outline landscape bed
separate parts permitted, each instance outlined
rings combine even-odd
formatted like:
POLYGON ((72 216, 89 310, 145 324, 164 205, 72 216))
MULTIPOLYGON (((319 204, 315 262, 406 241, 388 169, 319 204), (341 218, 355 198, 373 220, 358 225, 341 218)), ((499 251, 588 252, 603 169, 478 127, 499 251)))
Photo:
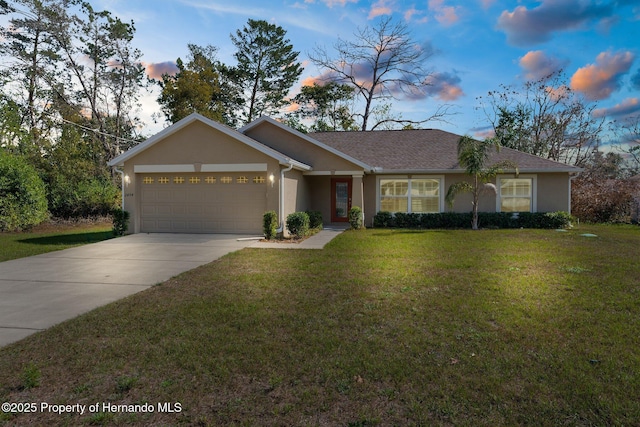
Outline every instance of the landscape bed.
POLYGON ((76 404, 153 405, 154 412, 99 411, 82 415, 49 413, 0 414, 6 424, 107 425, 455 425, 634 425, 640 418, 640 337, 640 266, 638 262, 640 228, 629 226, 583 226, 566 232, 551 230, 370 230, 344 232, 321 251, 245 249, 181 275, 141 293, 93 311, 0 350, 0 396, 3 402, 46 402, 52 404, 76 404))

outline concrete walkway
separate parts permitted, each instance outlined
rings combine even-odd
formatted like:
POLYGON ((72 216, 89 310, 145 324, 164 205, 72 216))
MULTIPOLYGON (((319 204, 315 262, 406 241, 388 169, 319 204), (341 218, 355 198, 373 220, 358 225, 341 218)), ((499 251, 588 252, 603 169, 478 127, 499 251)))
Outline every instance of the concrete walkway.
POLYGON ((220 258, 226 254, 252 245, 256 241, 242 239, 241 235, 137 234, 73 248, 0 263, 0 347, 17 341, 31 334, 111 302, 141 291, 181 273, 220 258))
POLYGON ((334 228, 330 227, 324 229, 299 243, 274 243, 258 241, 251 245, 250 247, 255 248, 282 249, 323 249, 325 245, 335 238, 347 228, 334 228))

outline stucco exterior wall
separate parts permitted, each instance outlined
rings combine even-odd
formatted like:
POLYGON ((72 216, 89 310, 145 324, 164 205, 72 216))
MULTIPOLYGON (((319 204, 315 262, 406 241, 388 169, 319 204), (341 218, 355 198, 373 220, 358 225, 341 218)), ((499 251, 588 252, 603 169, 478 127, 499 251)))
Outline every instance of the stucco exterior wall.
POLYGON ((285 130, 268 123, 263 123, 249 130, 246 135, 296 160, 312 166, 314 171, 350 171, 361 170, 362 168, 303 139, 285 130))
POLYGON ((366 175, 363 180, 364 190, 364 206, 363 208, 365 216, 365 226, 369 227, 373 226, 373 218, 377 212, 376 208, 377 200, 377 191, 378 191, 376 187, 377 183, 376 175, 366 175))
POLYGON ((537 174, 538 199, 537 206, 538 212, 548 212, 563 211, 570 212, 570 185, 568 173, 556 173, 552 174, 537 174))
POLYGON ((285 173, 285 181, 284 186, 285 190, 284 201, 285 211, 282 219, 286 222, 286 217, 290 214, 296 212, 302 212, 310 209, 308 184, 300 171, 294 170, 285 173))
POLYGON ((331 176, 305 176, 305 179, 308 185, 309 193, 309 202, 310 210, 318 211, 321 212, 324 224, 329 224, 331 220, 331 176))

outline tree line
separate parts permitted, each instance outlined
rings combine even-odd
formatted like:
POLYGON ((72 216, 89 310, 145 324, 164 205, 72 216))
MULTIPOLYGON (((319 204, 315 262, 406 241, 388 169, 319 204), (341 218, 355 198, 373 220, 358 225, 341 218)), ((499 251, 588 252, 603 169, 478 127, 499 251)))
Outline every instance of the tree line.
MULTIPOLYGON (((107 161, 145 139, 139 101, 144 91, 159 87, 158 105, 169 125, 195 112, 235 128, 268 114, 303 132, 418 128, 433 120, 446 120, 451 112, 452 105, 435 106, 434 111, 418 119, 404 119, 394 108, 394 102, 407 97, 426 98, 434 73, 428 66, 432 53, 415 40, 406 25, 384 17, 376 25, 357 30, 349 41, 338 38, 330 49, 318 46, 306 56, 319 69, 321 77, 292 96, 292 90, 304 70, 299 55, 282 27, 263 20, 249 19, 244 27, 230 34, 235 64, 226 64, 218 59, 218 47, 189 44, 187 58, 176 58, 177 71, 156 81, 146 77, 141 51, 134 46, 135 23, 124 21, 105 10, 98 10, 84 0, 0 0, 0 14, 5 15, 7 24, 1 27, 0 154, 20 157, 32 167, 45 185, 48 211, 54 216, 73 217, 107 213, 120 200, 112 171, 106 167, 107 161)), ((614 126, 618 139, 631 142, 624 152, 601 154, 603 135, 612 133, 589 105, 572 92, 560 72, 536 82, 528 82, 519 87, 503 86, 479 99, 479 108, 492 128, 493 143, 582 167, 602 170, 603 156, 607 157, 608 177, 617 179, 640 172, 640 144, 638 140, 638 119, 614 126)))

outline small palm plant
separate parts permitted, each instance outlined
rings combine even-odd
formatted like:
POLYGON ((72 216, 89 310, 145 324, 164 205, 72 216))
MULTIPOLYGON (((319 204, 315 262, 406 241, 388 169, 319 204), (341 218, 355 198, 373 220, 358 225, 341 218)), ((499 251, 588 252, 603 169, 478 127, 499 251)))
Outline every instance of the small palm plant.
POLYGON ((472 208, 472 230, 478 230, 478 205, 481 191, 488 188, 496 191, 495 186, 489 182, 498 174, 502 173, 503 169, 514 169, 518 175, 518 169, 516 164, 507 160, 496 163, 490 166, 485 165, 488 161, 490 148, 493 146, 499 151, 500 147, 498 140, 492 140, 478 141, 465 134, 458 142, 458 160, 460 165, 466 169, 466 173, 473 177, 472 183, 464 181, 454 183, 449 188, 445 198, 450 208, 452 208, 456 197, 459 193, 467 192, 473 195, 472 208))

